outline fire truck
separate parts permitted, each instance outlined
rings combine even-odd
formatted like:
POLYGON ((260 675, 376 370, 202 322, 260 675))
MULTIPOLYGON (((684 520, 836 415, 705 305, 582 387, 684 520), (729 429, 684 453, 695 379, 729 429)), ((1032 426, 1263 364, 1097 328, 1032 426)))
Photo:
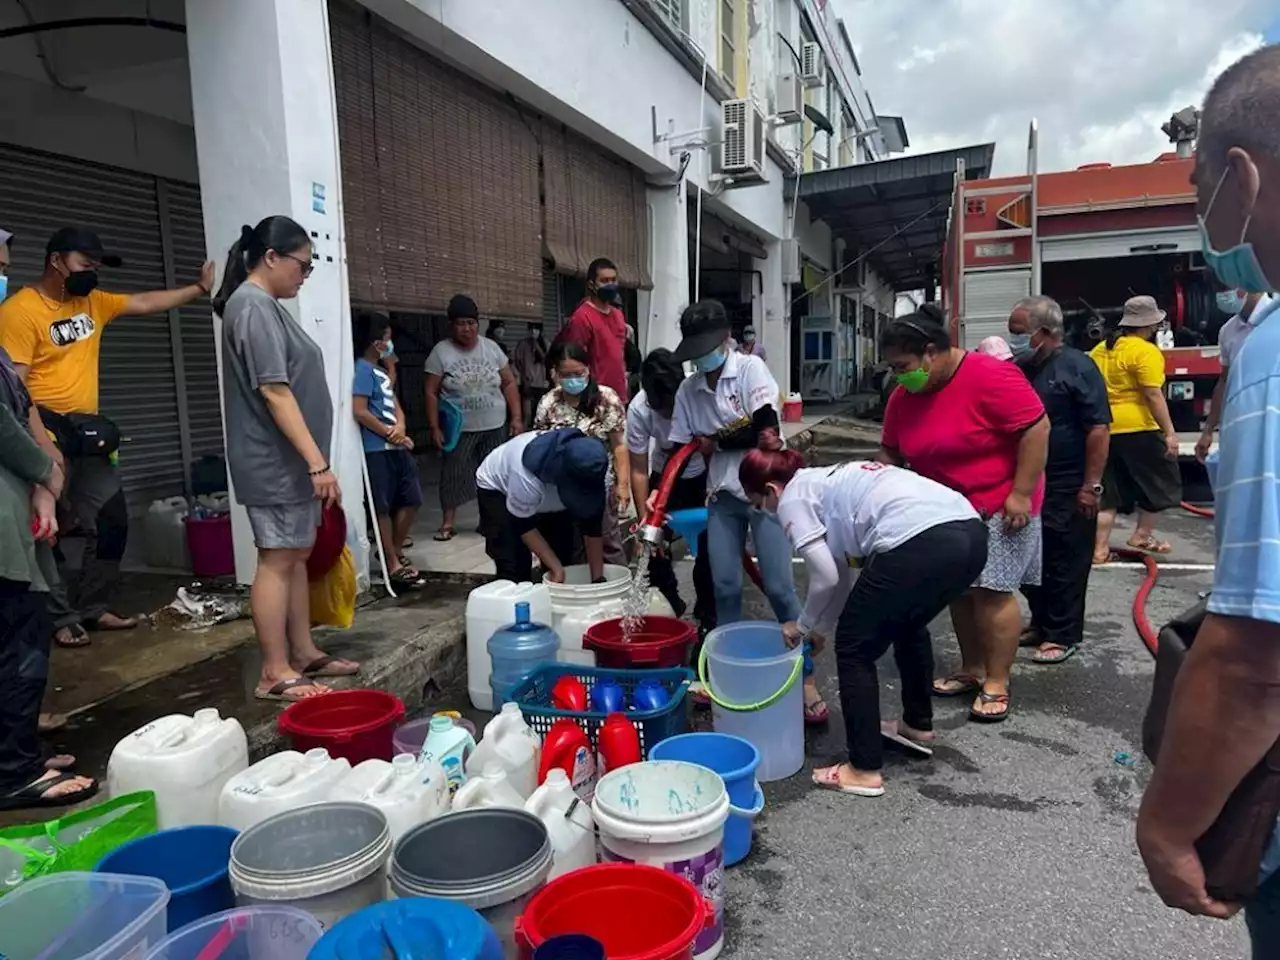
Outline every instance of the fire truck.
POLYGON ((942 299, 955 341, 970 348, 991 334, 1003 335, 1012 303, 1030 294, 1045 294, 1063 306, 1067 342, 1087 352, 1118 322, 1124 301, 1133 295, 1150 294, 1168 314, 1168 329, 1158 339, 1166 359, 1166 394, 1183 456, 1192 455, 1220 369, 1216 334, 1229 317, 1217 309, 1215 295, 1221 288, 1203 262, 1195 211, 1195 191, 1191 180, 1198 111, 1188 108, 1174 115, 1164 129, 1177 148, 1146 163, 1117 166, 1099 161, 1068 171, 1039 173, 1036 168, 1037 132, 1033 121, 1028 139, 1028 171, 1025 175, 967 181, 959 168, 944 254, 942 299))

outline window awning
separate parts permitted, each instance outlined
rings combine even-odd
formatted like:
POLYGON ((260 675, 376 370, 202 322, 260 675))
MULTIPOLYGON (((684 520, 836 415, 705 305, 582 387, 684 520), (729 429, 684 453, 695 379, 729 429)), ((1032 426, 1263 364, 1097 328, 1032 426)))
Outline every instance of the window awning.
POLYGON ((798 193, 813 218, 827 222, 834 236, 847 242, 846 263, 863 254, 881 279, 898 292, 926 288, 930 278, 939 274, 958 161, 965 162, 966 181, 990 176, 995 145, 990 143, 956 149, 908 156, 802 174, 786 181, 788 199, 798 193))

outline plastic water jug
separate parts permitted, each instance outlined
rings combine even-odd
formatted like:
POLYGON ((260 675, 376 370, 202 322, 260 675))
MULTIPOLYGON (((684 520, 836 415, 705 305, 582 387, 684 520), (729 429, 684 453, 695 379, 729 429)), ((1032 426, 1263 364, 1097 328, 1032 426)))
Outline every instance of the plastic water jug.
POLYGON ((533 793, 536 786, 541 738, 528 726, 518 705, 514 703, 505 703, 500 713, 486 724, 482 738, 466 764, 466 772, 470 776, 480 772, 490 763, 498 763, 504 770, 512 786, 526 799, 533 793))
POLYGON ((452 808, 456 811, 485 807, 501 807, 524 808, 525 799, 510 782, 502 765, 496 762, 491 762, 477 775, 468 777, 467 781, 458 789, 453 798, 452 808))
POLYGON ((596 780, 596 766, 590 738, 573 719, 563 718, 553 724, 544 739, 539 768, 539 783, 545 783, 552 769, 558 768, 565 772, 575 793, 585 802, 590 802, 594 795, 596 780))
POLYGON ((553 768, 548 771, 546 781, 536 789, 525 805, 525 809, 539 818, 545 825, 554 850, 554 863, 550 879, 596 862, 594 823, 589 804, 580 800, 574 792, 568 776, 562 768, 553 768))
POLYGON ((425 763, 438 763, 444 771, 449 796, 453 797, 466 780, 465 761, 476 748, 475 741, 467 730, 454 724, 449 716, 437 715, 432 717, 419 759, 425 763))
POLYGON ((218 801, 218 823, 243 831, 272 816, 306 805, 328 800, 335 786, 351 772, 349 760, 332 757, 322 748, 314 748, 304 754, 293 751, 286 751, 266 757, 227 782, 218 801))
POLYGON ((399 754, 390 762, 374 759, 360 763, 335 785, 329 799, 364 802, 380 809, 387 818, 393 842, 413 827, 443 814, 449 810, 449 795, 443 768, 437 763, 420 761, 410 754, 399 754))
POLYGON ((603 777, 607 772, 632 763, 638 763, 644 759, 638 732, 633 722, 622 713, 616 712, 608 715, 605 722, 597 732, 598 757, 597 766, 597 777, 603 777))
POLYGON ((496 631, 488 641, 487 648, 491 662, 491 676, 492 700, 495 709, 504 702, 510 689, 541 663, 555 662, 560 643, 559 637, 551 627, 531 621, 530 606, 526 601, 514 604, 515 621, 496 631))
POLYGON ((218 823, 218 797, 227 782, 248 767, 247 737, 239 721, 233 718, 222 718, 215 707, 197 710, 192 716, 175 714, 159 718, 125 737, 116 744, 109 759, 107 779, 109 794, 114 797, 142 790, 153 790, 156 795, 158 827, 162 829, 178 826, 218 823))
POLYGON ((190 570, 190 561, 187 545, 185 520, 188 514, 188 506, 185 498, 179 496, 151 502, 143 523, 145 556, 148 566, 163 569, 190 570))
POLYGON ((465 615, 467 643, 468 692, 472 703, 479 710, 494 711, 490 681, 491 663, 487 646, 488 641, 497 630, 511 622, 512 612, 515 602, 529 603, 531 620, 551 625, 553 614, 550 594, 546 585, 498 580, 475 588, 468 596, 465 615))
MULTIPOLYGON (((544 582, 550 596, 551 616, 543 621, 553 627, 560 639, 558 661, 589 666, 596 666, 595 653, 583 648, 583 634, 587 628, 600 621, 620 617, 624 614, 624 605, 632 587, 632 576, 629 567, 607 564, 603 567, 604 583, 593 583, 588 565, 582 564, 565 567, 563 583, 544 582)), ((645 614, 673 616, 674 612, 659 590, 651 589, 645 614)))

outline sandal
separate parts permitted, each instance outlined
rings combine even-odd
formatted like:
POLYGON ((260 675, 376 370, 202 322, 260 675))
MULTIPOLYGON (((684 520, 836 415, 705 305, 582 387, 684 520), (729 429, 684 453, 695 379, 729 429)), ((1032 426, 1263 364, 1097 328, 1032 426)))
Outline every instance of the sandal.
POLYGON ((1068 660, 1075 655, 1078 649, 1076 645, 1064 646, 1059 644, 1047 643, 1040 646, 1030 658, 1032 663, 1044 665, 1060 664, 1068 660))
POLYGON ((82 648, 91 645, 92 641, 82 626, 77 624, 59 628, 55 631, 53 639, 55 644, 59 647, 69 649, 82 648))
POLYGON ((402 566, 389 576, 390 583, 395 587, 402 589, 417 589, 425 585, 426 581, 418 571, 408 566, 402 566))
POLYGON ((71 772, 62 772, 51 776, 45 774, 25 786, 0 797, 0 810, 18 810, 36 808, 63 807, 73 805, 97 795, 99 784, 96 779, 91 778, 88 786, 72 792, 50 796, 49 792, 51 788, 79 778, 71 772))
POLYGON ((839 764, 830 767, 814 769, 812 776, 812 782, 822 788, 862 798, 875 798, 882 797, 885 791, 883 786, 875 787, 851 785, 840 782, 840 771, 843 764, 839 764))
POLYGON ((141 624, 138 617, 123 617, 109 611, 98 617, 86 618, 83 622, 84 627, 93 632, 121 632, 135 629, 141 624))
POLYGON ((981 689, 983 682, 971 674, 963 673, 955 673, 944 678, 934 679, 932 686, 932 692, 934 696, 942 698, 950 698, 968 695, 981 689), (948 688, 941 687, 945 684, 954 684, 955 686, 948 688))
POLYGON ((1009 711, 1010 697, 1008 693, 991 693, 981 688, 978 692, 978 698, 969 712, 970 720, 981 723, 1000 723, 1007 719, 1009 711), (977 708, 977 703, 988 704, 1003 704, 1005 709, 998 713, 986 713, 977 708))
POLYGON ((1158 540, 1153 534, 1140 538, 1131 538, 1125 543, 1129 548, 1154 555, 1167 555, 1173 550, 1170 542, 1158 540))
POLYGON ((299 671, 304 677, 313 678, 337 678, 357 675, 360 668, 359 664, 339 657, 324 655, 306 665, 299 671), (341 664, 349 664, 349 667, 337 666, 341 664))
POLYGON ((1111 560, 1111 552, 1109 548, 1104 554, 1094 553, 1092 559, 1092 566, 1099 566, 1109 564, 1111 560))
POLYGON ((932 740, 918 740, 902 732, 899 722, 895 721, 884 721, 881 725, 881 735, 889 742, 900 747, 912 755, 931 759, 934 753, 932 740))
POLYGON ((447 542, 453 539, 455 535, 453 528, 442 528, 434 534, 433 539, 438 542, 447 542))
POLYGON ((279 681, 266 690, 255 689, 254 694, 255 699, 261 700, 294 703, 316 696, 327 695, 330 689, 308 677, 300 676, 279 681), (312 688, 318 692, 312 693, 299 693, 291 697, 289 693, 306 688, 312 688))
POLYGON ((804 723, 808 726, 814 726, 826 723, 829 719, 830 715, 830 711, 828 706, 822 698, 804 705, 804 723))

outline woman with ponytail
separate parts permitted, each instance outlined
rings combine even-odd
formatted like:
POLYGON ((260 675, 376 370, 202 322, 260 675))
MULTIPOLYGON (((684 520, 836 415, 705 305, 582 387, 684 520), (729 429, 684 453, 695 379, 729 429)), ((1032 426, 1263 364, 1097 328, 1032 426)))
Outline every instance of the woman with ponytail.
POLYGON ((340 491, 328 459, 334 413, 325 375, 323 351, 279 301, 295 298, 313 268, 312 247, 306 230, 287 216, 271 216, 252 227, 242 226, 240 237, 230 249, 223 280, 213 306, 222 318, 222 366, 228 466, 236 500, 246 507, 259 555, 250 601, 263 660, 256 698, 292 702, 329 691, 317 678, 356 674, 359 664, 325 655, 311 639, 307 560, 315 540, 323 506, 340 503, 340 491))
POLYGON ((808 570, 808 593, 802 614, 782 627, 789 645, 808 641, 816 651, 833 636, 849 762, 814 770, 813 779, 818 786, 861 797, 879 797, 885 792, 881 772, 886 738, 917 756, 933 755, 931 684, 934 660, 927 624, 965 591, 982 570, 987 558, 987 528, 964 496, 908 470, 876 462, 856 461, 830 467, 805 469, 803 455, 793 450, 757 449, 747 453, 738 470, 740 483, 753 506, 777 518, 808 570), (903 711, 901 720, 881 725, 876 662, 892 646, 899 673, 903 711))

